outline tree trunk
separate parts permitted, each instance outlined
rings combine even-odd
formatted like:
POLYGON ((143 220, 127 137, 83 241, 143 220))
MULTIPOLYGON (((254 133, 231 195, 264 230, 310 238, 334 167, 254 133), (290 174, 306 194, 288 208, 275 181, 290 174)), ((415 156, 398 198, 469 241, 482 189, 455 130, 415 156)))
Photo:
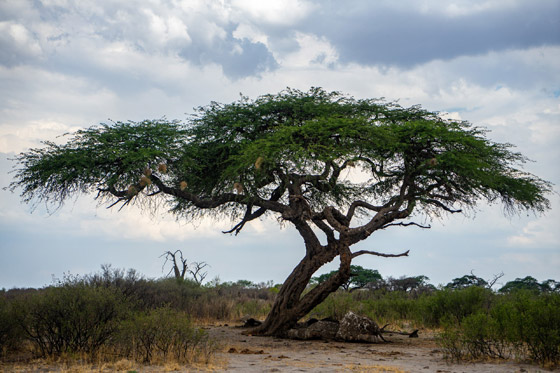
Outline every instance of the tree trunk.
POLYGON ((338 243, 334 245, 323 246, 321 251, 312 254, 308 253, 295 268, 283 284, 265 321, 258 327, 252 330, 250 334, 260 335, 284 336, 286 332, 297 324, 298 320, 307 315, 310 311, 327 298, 329 294, 337 290, 350 276, 351 253, 348 247, 340 247, 338 243), (333 276, 304 295, 302 295, 314 273, 325 264, 333 260, 336 256, 340 256, 341 263, 338 274, 333 276))

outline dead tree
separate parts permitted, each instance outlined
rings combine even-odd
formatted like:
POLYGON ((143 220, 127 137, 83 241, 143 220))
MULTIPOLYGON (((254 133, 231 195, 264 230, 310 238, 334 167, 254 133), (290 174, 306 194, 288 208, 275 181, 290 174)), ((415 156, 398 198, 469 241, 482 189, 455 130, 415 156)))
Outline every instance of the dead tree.
POLYGON ((201 285, 203 280, 207 277, 207 272, 202 272, 203 269, 208 266, 208 264, 204 262, 193 262, 192 264, 192 268, 189 268, 188 271, 192 276, 194 281, 199 285, 201 285))
POLYGON ((167 251, 163 253, 160 257, 165 257, 165 261, 162 267, 162 272, 168 261, 171 261, 173 266, 167 275, 168 276, 173 272, 176 279, 184 280, 188 269, 188 264, 186 259, 184 259, 183 254, 181 250, 176 250, 175 252, 167 251), (179 254, 179 256, 176 255, 179 254))

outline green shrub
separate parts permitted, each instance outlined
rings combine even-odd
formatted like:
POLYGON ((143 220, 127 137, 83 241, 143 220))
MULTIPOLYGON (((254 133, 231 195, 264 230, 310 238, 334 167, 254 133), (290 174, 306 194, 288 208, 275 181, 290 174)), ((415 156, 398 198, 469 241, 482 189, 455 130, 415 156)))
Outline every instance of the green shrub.
POLYGON ((515 324, 510 329, 515 332, 526 345, 529 352, 529 358, 536 362, 545 365, 547 364, 556 365, 560 362, 560 294, 546 294, 537 296, 530 292, 519 291, 512 295, 512 301, 516 312, 514 320, 515 324))
POLYGON ((445 318, 450 318, 459 323, 467 316, 480 312, 487 312, 490 308, 494 300, 495 296, 490 289, 474 286, 458 290, 445 289, 437 291, 433 294, 419 298, 418 311, 418 316, 425 325, 434 327, 438 327, 445 318))
POLYGON ((208 337, 207 333, 201 329, 194 328, 188 315, 167 306, 145 312, 139 312, 121 324, 119 336, 115 344, 121 355, 135 359, 141 358, 143 362, 149 363, 155 360, 167 360, 171 354, 179 362, 189 362, 202 357, 207 361, 212 353, 214 344, 208 337))
POLYGON ((332 318, 340 321, 348 311, 353 311, 360 314, 360 304, 354 301, 352 294, 344 291, 338 291, 331 294, 320 304, 313 309, 309 314, 309 316, 319 319, 326 318, 332 318))
POLYGON ((554 366, 560 364, 560 294, 549 294, 539 295, 534 292, 521 290, 506 296, 500 297, 491 309, 466 316, 459 323, 455 317, 450 322, 444 323, 444 329, 438 339, 446 357, 457 360, 465 359, 502 358, 508 358, 515 356, 519 359, 528 359, 545 366, 554 366))
POLYGON ((95 354, 100 347, 108 340, 113 337, 118 328, 119 321, 123 318, 126 310, 126 305, 121 295, 105 288, 94 288, 78 283, 67 283, 59 286, 47 288, 28 297, 23 297, 14 302, 15 318, 29 340, 36 346, 42 356, 53 355, 58 356, 64 353, 84 352, 90 354, 95 354))
POLYGON ((381 296, 373 295, 368 299, 363 299, 363 310, 364 314, 379 323, 394 323, 398 321, 414 319, 417 311, 417 301, 411 297, 411 295, 402 291, 396 291, 394 292, 387 292, 381 296))
POLYGON ((4 357, 9 352, 16 350, 21 344, 23 340, 23 337, 14 314, 13 308, 10 302, 0 292, 0 358, 4 357))

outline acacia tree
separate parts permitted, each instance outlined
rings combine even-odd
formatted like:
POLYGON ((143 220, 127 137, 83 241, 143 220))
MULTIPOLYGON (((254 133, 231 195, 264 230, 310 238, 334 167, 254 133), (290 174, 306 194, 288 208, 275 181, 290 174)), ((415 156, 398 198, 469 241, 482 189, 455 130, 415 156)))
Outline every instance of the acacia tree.
MULTIPOLYGON (((350 265, 350 276, 348 280, 340 286, 345 290, 356 290, 361 289, 373 283, 381 282, 383 281, 382 277, 377 270, 367 269, 360 266, 354 265, 350 265)), ((336 275, 339 272, 337 270, 315 277, 311 277, 311 284, 319 284, 327 280, 332 276, 336 275)))
POLYGON ((313 88, 307 92, 288 89, 277 94, 262 96, 254 100, 243 98, 230 104, 213 103, 199 109, 185 122, 157 120, 103 124, 77 132, 61 145, 46 141, 43 147, 19 154, 11 190, 21 187, 23 201, 61 204, 71 195, 96 192, 99 200, 111 207, 139 203, 148 208, 157 207, 159 201, 169 205, 173 213, 190 221, 207 215, 232 218, 236 224, 225 233, 240 233, 247 222, 269 215, 293 225, 303 239, 306 254, 284 282, 266 320, 254 333, 280 335, 349 279, 352 259, 360 255, 403 256, 409 253, 389 254, 366 250, 352 251, 351 247, 381 229, 419 225, 410 218, 423 214, 431 217, 447 213, 459 213, 483 201, 502 200, 508 211, 529 210, 541 212, 550 207, 545 194, 552 190, 549 183, 519 169, 526 157, 510 150, 510 145, 495 143, 486 138, 486 131, 464 122, 448 120, 417 106, 408 108, 374 99, 355 99, 339 93, 313 88), (304 290, 317 269, 336 258, 340 261, 338 272, 305 294, 304 290))

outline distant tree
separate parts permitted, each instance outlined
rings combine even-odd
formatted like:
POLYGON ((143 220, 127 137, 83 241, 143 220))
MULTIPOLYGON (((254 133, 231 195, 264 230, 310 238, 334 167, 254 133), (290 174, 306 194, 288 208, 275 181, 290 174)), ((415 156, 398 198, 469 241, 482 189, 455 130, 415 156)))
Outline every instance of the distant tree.
POLYGON ((179 280, 184 280, 188 269, 188 264, 187 259, 184 258, 181 250, 176 250, 175 252, 167 251, 163 253, 160 257, 164 257, 165 259, 162 269, 162 271, 168 261, 171 261, 172 267, 168 274, 174 273, 174 277, 179 280))
POLYGON ((408 292, 423 289, 425 288, 426 290, 434 288, 433 286, 428 283, 429 277, 422 275, 409 277, 403 276, 397 279, 391 278, 386 279, 386 288, 391 291, 399 291, 408 292))
POLYGON ((553 280, 547 280, 540 283, 534 277, 530 276, 526 276, 525 278, 516 278, 515 280, 507 282, 503 287, 499 289, 499 292, 504 293, 508 293, 513 292, 519 290, 528 290, 541 293, 552 292, 560 292, 560 283, 553 280))
POLYGON ((196 284, 201 285, 203 280, 207 277, 207 272, 203 272, 203 269, 209 265, 204 262, 192 262, 189 266, 187 259, 184 258, 181 250, 176 250, 175 252, 167 251, 163 253, 160 257, 164 257, 165 259, 162 270, 169 261, 171 262, 172 266, 171 270, 169 271, 168 276, 173 272, 176 279, 181 280, 185 280, 185 275, 190 274, 192 278, 196 284))
POLYGON ((474 275, 473 273, 469 275, 465 275, 460 278, 455 278, 449 283, 444 287, 454 289, 463 289, 471 286, 488 287, 488 282, 481 278, 474 275))
POLYGON ((351 266, 351 286, 353 290, 363 288, 380 281, 382 281, 382 277, 378 271, 376 270, 362 268, 361 266, 351 266))
POLYGON ((484 287, 490 289, 494 286, 494 285, 500 278, 504 276, 504 273, 502 272, 493 276, 493 278, 487 281, 477 276, 471 270, 471 273, 460 278, 455 278, 444 287, 451 289, 463 289, 472 286, 484 287))
POLYGON ((541 285, 541 289, 545 292, 551 292, 560 293, 560 282, 556 281, 552 279, 548 279, 548 280, 542 282, 541 285))
MULTIPOLYGON (((377 270, 366 269, 360 266, 355 265, 351 265, 350 270, 350 276, 346 282, 341 285, 342 289, 346 290, 363 288, 372 283, 382 280, 382 277, 377 270)), ((326 281, 333 276, 334 276, 339 272, 337 270, 315 277, 311 278, 311 284, 320 284, 326 281)))
POLYGON ((236 282, 232 284, 232 285, 247 289, 252 289, 257 288, 257 285, 251 281, 247 280, 237 280, 236 282))
POLYGON ((203 271, 205 268, 209 266, 206 262, 192 262, 188 269, 188 271, 192 277, 196 284, 201 285, 204 280, 207 276, 207 271, 203 271))
POLYGON ((507 211, 527 210, 541 212, 550 208, 546 194, 552 190, 551 184, 519 169, 526 157, 510 150, 510 145, 492 142, 486 138, 487 131, 464 122, 447 119, 416 106, 408 108, 374 99, 357 100, 339 93, 313 88, 307 92, 289 89, 275 95, 262 96, 253 101, 247 98, 225 105, 213 102, 183 123, 163 119, 104 124, 78 131, 63 144, 45 142, 43 148, 32 149, 16 156, 15 180, 9 185, 12 192, 20 188, 23 201, 34 204, 42 202, 57 206, 73 196, 83 193, 97 193, 97 199, 110 207, 134 204, 149 209, 166 204, 175 215, 188 220, 196 220, 208 215, 240 219, 227 233, 239 234, 247 223, 267 215, 274 215, 280 223, 292 224, 303 239, 305 250, 303 258, 284 282, 266 320, 253 334, 281 335, 350 278, 352 259, 362 255, 389 257, 405 256, 409 253, 389 254, 368 250, 351 251, 351 247, 377 231, 395 227, 427 227, 410 220, 416 217, 458 213, 476 206, 479 201, 503 202, 507 211), (304 292, 314 272, 337 257, 339 261, 339 272, 310 291, 304 292))

